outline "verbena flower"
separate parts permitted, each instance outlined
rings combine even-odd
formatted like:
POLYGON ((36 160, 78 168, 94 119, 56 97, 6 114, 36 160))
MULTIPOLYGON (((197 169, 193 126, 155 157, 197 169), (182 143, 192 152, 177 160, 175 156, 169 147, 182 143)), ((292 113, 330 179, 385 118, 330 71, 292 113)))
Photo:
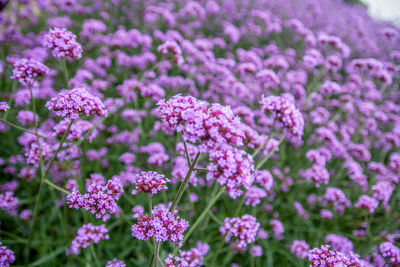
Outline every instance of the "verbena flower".
POLYGON ((67 249, 66 254, 68 255, 73 254, 78 255, 80 254, 80 250, 81 248, 85 248, 92 244, 93 243, 97 244, 100 240, 104 240, 109 239, 108 231, 105 225, 94 226, 91 223, 83 225, 77 232, 77 235, 73 241, 69 249, 67 249))
POLYGON ((7 267, 9 266, 15 261, 15 257, 14 252, 9 249, 5 246, 4 247, 0 241, 0 266, 7 267))
POLYGON ((295 136, 302 137, 304 130, 304 121, 303 117, 301 113, 290 100, 284 97, 280 96, 269 96, 267 97, 263 97, 260 102, 263 111, 270 114, 276 119, 282 123, 285 128, 289 130, 289 132, 295 136))
POLYGON ((252 157, 244 151, 227 145, 222 145, 210 150, 209 155, 211 162, 208 164, 207 180, 216 180, 221 186, 225 186, 230 197, 234 199, 243 194, 242 187, 249 189, 254 179, 253 173, 254 171, 254 166, 252 157))
POLYGON ((17 80, 24 86, 28 87, 32 87, 37 84, 37 78, 41 77, 45 75, 49 72, 49 69, 42 63, 32 58, 28 59, 23 58, 21 59, 17 59, 11 63, 13 67, 11 79, 17 80))
POLYGON ((8 103, 4 102, 0 102, 0 113, 7 111, 9 108, 9 107, 8 103))
POLYGON ((46 107, 50 110, 54 111, 57 116, 61 116, 70 119, 77 119, 82 115, 86 116, 95 115, 102 117, 107 116, 107 112, 104 105, 98 97, 93 96, 87 92, 84 88, 75 88, 70 90, 64 90, 58 95, 54 97, 46 103, 46 107))
POLYGON ((89 211, 97 217, 95 218, 101 219, 105 221, 109 219, 110 215, 118 215, 119 211, 119 208, 116 202, 119 198, 123 192, 122 184, 120 182, 118 178, 114 178, 109 180, 105 186, 95 183, 90 184, 87 189, 87 193, 83 194, 83 195, 77 190, 72 191, 71 193, 67 195, 67 203, 70 208, 80 209, 84 209, 89 211))
POLYGON ((76 41, 76 37, 73 33, 69 31, 64 28, 54 28, 49 30, 49 31, 44 37, 43 44, 47 49, 51 50, 54 57, 58 59, 66 57, 74 60, 82 58, 82 53, 83 51, 81 45, 76 41))
POLYGON ((246 214, 241 217, 231 218, 225 218, 224 223, 219 229, 220 233, 225 236, 225 242, 233 242, 237 248, 246 248, 248 244, 253 243, 257 234, 258 228, 259 230, 260 225, 257 221, 256 218, 250 215, 246 214))
POLYGON ((132 194, 136 194, 142 192, 147 193, 153 195, 164 190, 168 189, 167 185, 166 185, 170 180, 163 175, 153 171, 143 171, 139 173, 141 174, 136 175, 135 180, 135 182, 136 188, 132 190, 132 194))
POLYGON ((178 212, 171 213, 166 207, 162 206, 156 206, 153 210, 150 216, 144 214, 138 219, 138 223, 132 226, 131 230, 134 237, 140 240, 148 240, 154 236, 156 242, 163 242, 170 241, 180 246, 182 245, 183 236, 183 232, 187 229, 189 225, 187 221, 175 215, 178 212))
POLYGON ((128 266, 123 262, 124 261, 118 260, 114 258, 112 261, 108 261, 105 266, 106 267, 124 267, 128 266))

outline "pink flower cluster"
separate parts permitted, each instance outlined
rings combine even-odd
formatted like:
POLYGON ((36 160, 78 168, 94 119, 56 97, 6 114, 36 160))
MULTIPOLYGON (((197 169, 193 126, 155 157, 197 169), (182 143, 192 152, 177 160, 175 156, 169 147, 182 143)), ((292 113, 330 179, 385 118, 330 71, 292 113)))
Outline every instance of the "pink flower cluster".
POLYGON ((50 71, 45 65, 38 61, 32 58, 28 59, 23 58, 21 59, 17 59, 12 62, 13 68, 11 79, 17 80, 23 85, 27 87, 31 87, 36 85, 36 79, 43 76, 50 71))
POLYGON ((9 107, 8 103, 4 102, 0 102, 0 113, 7 111, 9 108, 9 107))
POLYGON ((379 250, 383 257, 387 259, 389 263, 395 265, 400 263, 400 249, 396 246, 393 244, 389 242, 385 242, 379 245, 379 250))
POLYGON ((174 41, 167 41, 159 46, 158 45, 157 51, 164 55, 171 54, 172 54, 174 61, 177 65, 182 65, 184 62, 184 60, 182 56, 182 51, 179 45, 174 41))
POLYGON ((187 251, 180 251, 180 258, 187 262, 187 266, 190 267, 194 267, 203 266, 203 261, 204 257, 209 251, 209 245, 205 243, 198 241, 196 247, 195 247, 187 251))
POLYGON ((108 231, 104 224, 103 225, 95 226, 90 223, 89 224, 85 224, 77 231, 77 235, 73 241, 69 249, 67 249, 66 254, 68 255, 72 254, 79 255, 80 253, 80 248, 84 248, 88 247, 91 243, 97 243, 101 240, 105 240, 109 239, 108 231))
POLYGON ((43 45, 48 49, 52 51, 53 56, 58 59, 66 57, 76 60, 81 58, 83 50, 80 44, 76 42, 76 37, 73 33, 69 31, 64 28, 54 28, 49 30, 49 32, 44 37, 43 45))
POLYGON ((118 178, 113 178, 109 180, 105 186, 97 183, 93 183, 89 185, 87 189, 87 193, 82 195, 79 191, 75 189, 71 193, 67 195, 67 203, 70 207, 68 208, 83 209, 87 210, 96 215, 96 218, 101 218, 104 222, 110 218, 110 214, 114 215, 118 215, 119 211, 119 208, 116 202, 119 198, 123 192, 123 188, 118 178))
POLYGON ((157 103, 158 107, 157 111, 165 124, 169 127, 181 132, 184 139, 193 143, 201 141, 208 147, 212 147, 219 143, 223 143, 241 146, 243 143, 244 135, 243 128, 239 119, 235 116, 230 108, 217 104, 213 104, 210 108, 208 103, 197 99, 191 96, 183 96, 179 94, 166 101, 162 99, 157 103))
POLYGON ((174 254, 169 254, 167 258, 165 260, 165 267, 189 267, 188 262, 186 262, 183 258, 176 256, 172 255, 174 254))
POLYGON ((141 192, 147 193, 153 195, 169 188, 166 185, 170 180, 163 175, 153 171, 143 171, 141 172, 135 176, 135 180, 134 184, 136 185, 136 188, 132 190, 132 194, 134 195, 141 192))
POLYGON ((318 267, 322 266, 331 267, 341 266, 356 267, 360 267, 361 265, 359 260, 356 254, 350 253, 346 256, 344 253, 329 249, 331 247, 327 245, 322 245, 321 248, 315 248, 309 251, 308 257, 312 267, 318 267))
POLYGON ((232 238, 236 239, 230 243, 239 249, 246 248, 248 244, 249 244, 255 241, 255 238, 260 227, 260 225, 257 221, 255 217, 250 215, 246 214, 241 217, 229 218, 225 218, 224 223, 219 229, 220 233, 225 236, 225 242, 229 242, 232 238))
POLYGON ((141 218, 139 218, 138 223, 132 226, 131 230, 134 237, 140 240, 148 240, 154 236, 156 242, 163 242, 170 241, 181 246, 183 238, 183 232, 187 229, 189 225, 187 221, 175 215, 178 212, 171 213, 167 208, 162 205, 157 205, 152 211, 151 217, 147 215, 142 214, 141 218))
POLYGON ((208 171, 206 176, 207 180, 216 180, 221 186, 225 186, 230 197, 234 199, 243 194, 243 191, 239 188, 242 186, 247 189, 249 189, 254 179, 253 173, 254 169, 253 158, 244 151, 228 145, 222 145, 209 151, 210 162, 207 167, 208 171))
POLYGON ((122 261, 116 260, 118 259, 113 259, 112 261, 108 261, 105 266, 106 267, 126 267, 127 265, 122 261))
POLYGON ((15 256, 13 251, 9 250, 7 247, 3 246, 1 242, 0 243, 0 266, 5 267, 7 267, 11 265, 15 260, 15 256))
POLYGON ((290 252, 294 254, 300 258, 305 258, 308 256, 308 252, 310 248, 310 246, 303 240, 294 240, 292 244, 290 246, 290 252))
POLYGON ((283 126, 288 129, 290 133, 301 138, 304 132, 304 121, 303 117, 301 113, 290 100, 284 97, 280 96, 269 96, 261 98, 260 104, 264 112, 272 114, 274 118, 283 123, 283 126))
POLYGON ((78 119, 80 115, 90 116, 91 115, 96 115, 102 117, 107 116, 107 112, 105 107, 99 98, 94 96, 90 94, 83 88, 75 88, 70 90, 64 90, 58 95, 54 97, 46 103, 46 107, 50 110, 54 111, 56 115, 71 119, 78 119))

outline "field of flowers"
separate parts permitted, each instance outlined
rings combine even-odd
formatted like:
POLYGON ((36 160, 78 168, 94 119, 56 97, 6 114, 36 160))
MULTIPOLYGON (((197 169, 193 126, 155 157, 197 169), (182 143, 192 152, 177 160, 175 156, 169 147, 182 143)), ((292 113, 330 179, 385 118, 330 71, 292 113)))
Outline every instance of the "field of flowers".
POLYGON ((340 0, 166 0, 0 0, 0 266, 191 266, 251 266, 400 266, 400 88, 400 30, 391 24, 376 21, 369 17, 365 7, 340 0))

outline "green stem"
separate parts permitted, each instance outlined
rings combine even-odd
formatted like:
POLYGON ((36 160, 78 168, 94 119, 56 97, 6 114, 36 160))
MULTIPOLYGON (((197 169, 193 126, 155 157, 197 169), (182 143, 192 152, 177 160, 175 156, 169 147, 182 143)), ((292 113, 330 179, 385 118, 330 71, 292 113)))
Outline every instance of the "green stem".
POLYGON ((69 82, 69 77, 66 63, 65 58, 62 58, 62 62, 63 68, 64 76, 67 86, 68 89, 70 89, 69 82))
POLYGON ((75 120, 71 120, 69 124, 67 129, 62 137, 62 138, 56 151, 54 155, 51 159, 45 173, 44 172, 44 177, 46 177, 57 156, 57 155, 61 149, 63 144, 64 143, 72 125, 74 121, 75 120))
POLYGON ((195 158, 191 166, 190 164, 189 169, 184 180, 180 186, 175 196, 172 204, 169 210, 171 212, 173 212, 178 204, 183 195, 184 192, 192 174, 195 168, 196 164, 199 159, 200 155, 200 153, 198 153, 195 158))
POLYGON ((91 245, 89 246, 93 257, 97 266, 100 267, 101 265, 98 258, 95 250, 93 245, 91 245))
POLYGON ((66 194, 67 194, 71 193, 65 189, 58 186, 50 181, 46 179, 45 178, 44 182, 53 188, 57 190, 66 194))
POLYGON ((206 207, 199 216, 189 229, 189 230, 185 235, 184 240, 183 238, 182 244, 184 244, 189 238, 193 232, 197 228, 204 218, 205 216, 211 209, 215 203, 219 198, 225 191, 225 187, 221 187, 218 193, 211 199, 206 207))
POLYGON ((157 263, 157 261, 159 257, 159 249, 160 243, 158 242, 156 242, 154 248, 154 252, 152 256, 151 260, 149 264, 149 267, 153 267, 155 263, 156 265, 157 263))
MULTIPOLYGON (((29 130, 23 127, 17 125, 6 120, 2 118, 0 118, 0 121, 9 125, 17 129, 31 134, 36 135, 36 133, 29 130)), ((42 138, 54 141, 56 141, 55 139, 38 134, 37 135, 37 136, 42 138)))
POLYGON ((38 212, 41 199, 42 191, 43 193, 44 175, 44 165, 40 143, 40 141, 38 135, 38 123, 36 119, 36 113, 37 115, 35 103, 33 96, 33 92, 31 86, 29 86, 30 97, 32 106, 34 125, 36 140, 39 152, 39 157, 40 167, 41 177, 38 194, 35 203, 33 211, 32 221, 28 236, 27 256, 26 260, 29 261, 30 255, 31 245, 33 236, 33 232, 38 212))
POLYGON ((152 212, 152 196, 150 193, 148 196, 149 207, 150 215, 152 212))
POLYGON ((257 164, 255 169, 256 171, 260 169, 264 163, 268 160, 275 151, 277 147, 279 147, 281 143, 282 143, 285 138, 285 136, 282 136, 280 140, 279 141, 278 145, 270 151, 266 157, 264 158, 257 164))

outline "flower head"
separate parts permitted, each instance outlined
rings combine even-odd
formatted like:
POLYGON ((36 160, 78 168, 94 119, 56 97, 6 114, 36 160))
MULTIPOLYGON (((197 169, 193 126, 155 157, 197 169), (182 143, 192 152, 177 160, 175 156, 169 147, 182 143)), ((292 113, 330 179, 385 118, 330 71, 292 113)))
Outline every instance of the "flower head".
POLYGON ((43 76, 50 71, 45 65, 38 61, 31 58, 29 59, 21 58, 23 59, 18 59, 12 62, 13 67, 11 79, 17 80, 23 85, 27 87, 31 87, 36 84, 38 78, 43 76))
POLYGON ((302 137, 304 130, 304 121, 303 117, 301 113, 290 100, 284 97, 278 96, 270 96, 261 98, 260 104, 264 112, 272 114, 273 117, 281 122, 285 128, 287 128, 291 134, 295 136, 302 137))
POLYGON ((133 236, 140 240, 148 240, 154 236, 156 242, 163 242, 170 241, 181 246, 183 238, 183 232, 187 229, 189 225, 187 221, 175 215, 176 212, 172 213, 165 207, 161 205, 154 207, 151 216, 146 215, 142 215, 139 219, 137 224, 133 225, 131 229, 133 236))
POLYGON ((68 255, 72 254, 76 254, 76 255, 80 254, 80 248, 84 248, 88 247, 91 243, 97 243, 101 240, 104 240, 109 239, 108 231, 105 225, 94 226, 91 223, 83 225, 77 232, 77 235, 73 241, 69 249, 67 249, 66 254, 68 255))
POLYGON ((54 28, 49 30, 48 34, 45 35, 44 39, 43 44, 47 49, 52 50, 52 54, 56 59, 67 57, 71 59, 81 59, 83 50, 80 44, 76 42, 76 37, 73 33, 69 31, 64 28, 54 28))
POLYGON ((246 248, 248 244, 254 242, 260 225, 257 221, 256 218, 250 215, 246 214, 241 217, 229 218, 225 218, 224 223, 219 229, 220 233, 225 236, 225 242, 229 242, 232 238, 236 238, 233 242, 237 248, 246 248))
POLYGON ((101 116, 102 117, 108 115, 104 105, 98 97, 93 96, 87 92, 84 88, 74 88, 74 89, 62 91, 60 94, 54 97, 46 103, 46 107, 50 110, 54 111, 58 116, 62 116, 66 118, 73 119, 78 119, 82 115, 88 116, 93 115, 101 116))
POLYGON ((163 175, 153 171, 142 171, 140 174, 136 175, 135 183, 136 187, 133 191, 132 189, 132 194, 136 194, 140 192, 144 192, 153 195, 168 188, 166 185, 170 180, 163 175))

